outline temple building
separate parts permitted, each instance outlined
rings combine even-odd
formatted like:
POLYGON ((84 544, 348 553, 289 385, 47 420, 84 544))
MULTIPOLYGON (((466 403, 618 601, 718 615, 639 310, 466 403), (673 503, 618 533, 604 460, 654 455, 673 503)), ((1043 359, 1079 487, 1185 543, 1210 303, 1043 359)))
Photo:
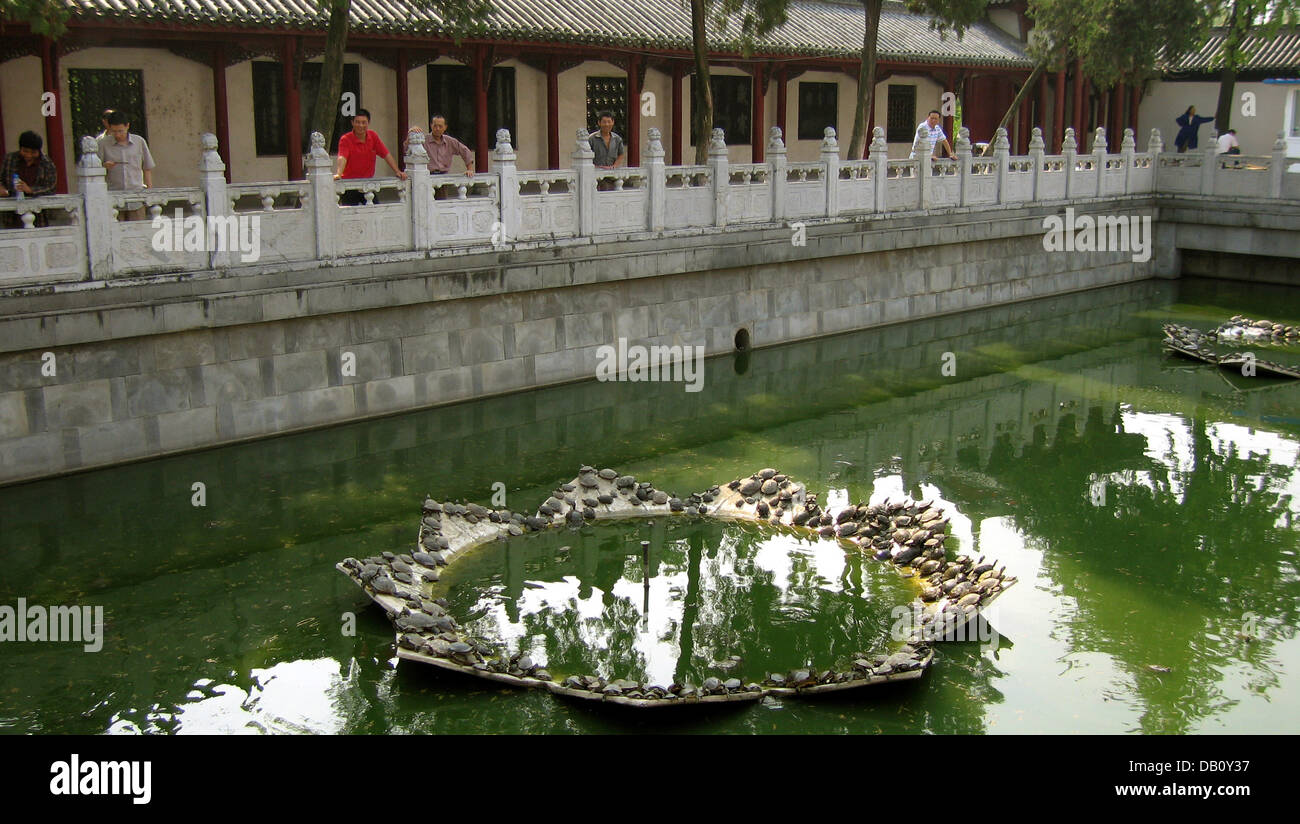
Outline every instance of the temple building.
MULTIPOLYGON (((113 0, 66 0, 74 9, 67 34, 56 41, 31 35, 22 24, 7 24, 0 87, 0 148, 11 150, 24 129, 44 134, 66 192, 80 135, 99 133, 104 108, 123 109, 153 149, 156 187, 189 184, 194 176, 196 135, 216 133, 231 182, 300 179, 308 116, 319 78, 328 14, 307 0, 139 0, 127 6, 113 0), (54 106, 42 93, 57 88, 54 106)), ((475 150, 478 169, 485 169, 496 129, 509 129, 523 169, 567 167, 575 131, 595 127, 595 111, 610 109, 628 146, 627 164, 638 165, 646 129, 660 128, 671 165, 692 161, 695 136, 690 133, 692 59, 689 6, 676 0, 497 0, 476 34, 457 38, 435 11, 394 0, 353 0, 343 82, 345 100, 372 112, 372 127, 396 154, 410 125, 427 126, 430 113, 444 113, 451 133, 475 150)), ((864 18, 862 4, 849 0, 794 0, 785 26, 744 48, 737 24, 710 30, 710 60, 716 125, 724 128, 732 161, 762 161, 768 128, 782 127, 792 162, 816 159, 824 127, 834 125, 846 149, 852 129, 864 18)), ((906 157, 917 125, 931 108, 945 110, 945 132, 964 124, 975 142, 986 141, 1033 67, 1024 50, 1031 26, 1023 0, 992 0, 987 17, 958 37, 932 32, 927 17, 909 14, 901 3, 887 2, 880 22, 878 84, 871 124, 885 128, 891 156, 906 157)), ((1214 92, 1176 82, 1097 90, 1076 66, 1043 75, 1009 130, 1014 153, 1026 151, 1033 125, 1042 127, 1047 144, 1058 148, 1065 128, 1158 126, 1167 131, 1190 97, 1212 114, 1214 92)), ((1260 94, 1260 134, 1283 127, 1278 106, 1295 113, 1298 87, 1278 84, 1260 94)), ((1300 37, 1250 70, 1295 77, 1300 37)), ((1213 64, 1213 49, 1183 61, 1192 77, 1213 64)), ((1287 129, 1300 141, 1300 112, 1286 115, 1287 129)), ((341 117, 328 141, 332 150, 347 124, 341 117)))

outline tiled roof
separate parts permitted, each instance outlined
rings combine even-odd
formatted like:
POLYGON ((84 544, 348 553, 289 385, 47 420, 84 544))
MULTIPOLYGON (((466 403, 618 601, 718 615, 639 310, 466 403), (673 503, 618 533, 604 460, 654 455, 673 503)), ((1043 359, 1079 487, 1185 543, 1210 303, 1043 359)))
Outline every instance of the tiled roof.
MULTIPOLYGON (((1284 70, 1293 75, 1300 66, 1300 29, 1285 29, 1269 38, 1249 34, 1243 44, 1243 52, 1249 56, 1243 70, 1284 70)), ((1199 72, 1221 69, 1221 52, 1226 36, 1224 30, 1215 30, 1200 49, 1190 53, 1180 60, 1173 70, 1185 72, 1199 72)))
MULTIPOLYGON (((487 38, 583 44, 690 49, 690 5, 682 0, 492 0, 493 11, 485 22, 487 38)), ((82 21, 112 19, 147 23, 289 28, 324 30, 328 17, 314 0, 65 0, 82 21)), ((1031 64, 1018 40, 990 23, 982 22, 967 30, 960 40, 950 34, 944 38, 929 28, 928 18, 907 13, 901 3, 886 3, 880 23, 879 56, 888 60, 1028 68, 1031 64)), ((860 2, 793 0, 786 24, 758 42, 755 53, 857 57, 861 48, 865 17, 860 2)), ((352 31, 360 33, 440 34, 447 31, 446 22, 432 9, 409 6, 404 0, 352 0, 352 31)), ((736 51, 738 30, 734 23, 725 31, 710 29, 710 46, 717 51, 736 51)))

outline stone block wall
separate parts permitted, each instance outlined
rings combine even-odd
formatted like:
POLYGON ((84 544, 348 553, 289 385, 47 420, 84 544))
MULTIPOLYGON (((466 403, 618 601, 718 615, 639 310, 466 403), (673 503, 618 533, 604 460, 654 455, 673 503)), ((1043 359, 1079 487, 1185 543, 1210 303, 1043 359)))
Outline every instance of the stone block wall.
MULTIPOLYGON (((27 312, 9 312, 0 326, 16 351, 0 353, 0 484, 594 377, 600 348, 627 337, 629 343, 704 346, 708 356, 731 352, 740 328, 760 347, 916 319, 939 316, 1151 277, 1151 263, 1136 263, 1125 253, 1058 253, 1043 250, 1042 220, 1052 209, 1032 207, 987 214, 964 210, 912 218, 809 225, 807 247, 792 247, 788 228, 737 232, 705 245, 690 236, 546 250, 473 269, 458 261, 365 267, 363 272, 269 274, 237 285, 210 280, 133 287, 135 302, 106 299, 105 291, 29 296, 27 312), (42 373, 51 352, 56 374, 42 373)), ((570 416, 554 425, 586 431, 580 418, 570 416)), ((1151 214, 1149 201, 1126 206, 1151 214)))

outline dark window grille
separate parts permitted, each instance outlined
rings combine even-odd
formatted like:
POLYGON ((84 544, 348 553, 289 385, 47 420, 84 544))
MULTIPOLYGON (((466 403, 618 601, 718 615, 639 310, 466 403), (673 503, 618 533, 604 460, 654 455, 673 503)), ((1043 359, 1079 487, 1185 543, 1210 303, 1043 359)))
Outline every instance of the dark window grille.
MULTIPOLYGON (((472 67, 440 65, 428 65, 427 70, 427 97, 430 116, 441 113, 447 120, 447 133, 466 144, 471 150, 475 149, 477 129, 474 100, 474 73, 472 67)), ((502 127, 510 131, 513 148, 520 149, 520 140, 516 125, 516 80, 514 67, 498 67, 491 68, 487 100, 488 118, 488 145, 490 150, 496 143, 495 132, 502 127)))
MULTIPOLYGON (((257 156, 281 156, 286 155, 284 137, 284 96, 282 68, 280 62, 256 61, 252 63, 253 80, 255 148, 257 156)), ((310 125, 308 120, 319 86, 322 67, 321 63, 304 63, 301 68, 299 87, 299 103, 302 143, 301 152, 310 151, 310 125)), ((342 134, 351 128, 350 118, 342 114, 342 94, 351 93, 355 96, 357 110, 364 107, 360 95, 359 64, 345 63, 343 67, 343 80, 338 112, 331 134, 327 140, 326 149, 332 154, 337 151, 338 141, 342 134)), ((387 137, 381 129, 381 138, 387 137)), ((392 141, 385 139, 386 144, 392 141)))
POLYGON ((80 138, 85 135, 96 136, 102 131, 101 116, 105 108, 121 110, 129 117, 131 132, 149 140, 144 100, 142 71, 129 69, 68 69, 68 77, 74 144, 80 153, 80 138))
POLYGON ((887 115, 887 142, 913 143, 917 126, 916 107, 917 86, 913 85, 889 85, 888 90, 887 115))
POLYGON ((627 132, 627 77, 600 77, 587 77, 586 85, 587 115, 587 129, 596 130, 599 126, 597 112, 608 109, 614 116, 614 132, 625 138, 629 136, 627 132))
MULTIPOLYGON (((727 145, 751 145, 752 78, 746 76, 710 75, 710 82, 714 112, 713 127, 723 129, 727 145)), ((698 145, 699 137, 696 133, 692 116, 691 144, 698 145)), ((691 83, 692 101, 695 78, 692 74, 691 83)))
POLYGON ((799 86, 798 101, 799 109, 798 140, 821 140, 826 126, 838 127, 838 85, 834 83, 801 82, 799 86))

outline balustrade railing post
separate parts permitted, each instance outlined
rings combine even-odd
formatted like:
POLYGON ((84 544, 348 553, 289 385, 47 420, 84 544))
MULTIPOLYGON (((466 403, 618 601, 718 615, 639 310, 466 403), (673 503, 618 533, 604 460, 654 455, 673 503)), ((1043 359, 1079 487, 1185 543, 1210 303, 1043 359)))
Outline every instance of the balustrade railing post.
POLYGON ((766 148, 769 168, 771 211, 771 217, 774 222, 784 220, 786 216, 786 199, 788 187, 787 170, 787 151, 780 126, 771 126, 769 133, 769 140, 766 148))
POLYGON ((823 168, 825 192, 825 216, 829 218, 837 217, 839 213, 839 200, 838 196, 840 183, 840 166, 839 149, 835 128, 827 126, 824 130, 824 135, 821 147, 820 157, 823 168))
POLYGON ((408 133, 404 162, 410 188, 409 198, 411 213, 413 246, 415 250, 427 250, 435 247, 434 226, 434 193, 432 185, 432 175, 428 169, 429 158, 425 144, 425 135, 423 131, 413 129, 408 133))
POLYGON ((1035 203, 1041 200, 1040 187, 1040 179, 1042 174, 1043 158, 1045 151, 1045 144, 1041 127, 1033 127, 1030 140, 1028 156, 1030 160, 1032 176, 1031 199, 1035 203))
POLYGON ((955 140, 954 147, 957 162, 959 181, 959 195, 958 202, 959 206, 964 206, 968 203, 972 153, 969 128, 961 127, 955 140))
POLYGON ((1212 129, 1206 147, 1201 151, 1202 159, 1202 164, 1200 186, 1200 194, 1209 196, 1214 194, 1214 185, 1217 166, 1217 142, 1218 134, 1217 130, 1212 129))
POLYGON ((1005 203, 1009 201, 1007 188, 1010 153, 1010 146, 1006 129, 1002 127, 998 127, 995 132, 993 144, 993 150, 996 167, 997 185, 997 203, 1005 203))
MULTIPOLYGON (((218 152, 218 140, 214 134, 205 133, 200 136, 201 155, 199 163, 199 181, 204 201, 205 223, 207 227, 213 226, 213 219, 223 219, 233 211, 228 196, 225 175, 225 165, 218 152)), ((230 226, 222 236, 227 242, 212 245, 213 232, 205 229, 205 239, 209 241, 208 256, 209 268, 218 269, 227 267, 230 262, 230 226)))
POLYGON ((578 128, 576 135, 575 148, 571 156, 577 179, 577 193, 579 224, 578 230, 580 236, 590 236, 594 234, 595 226, 595 212, 596 182, 594 162, 594 152, 591 148, 589 140, 590 136, 584 128, 578 128))
POLYGON ((1107 148, 1107 140, 1105 127, 1097 127, 1094 133, 1091 152, 1094 158, 1094 165, 1097 176, 1097 197, 1102 195, 1102 184, 1106 164, 1107 148))
POLYGON ((1074 178, 1076 173, 1077 157, 1077 145, 1074 128, 1067 126, 1061 150, 1063 161, 1064 185, 1064 198, 1069 199, 1075 196, 1074 178))
POLYGON ((869 159, 874 165, 872 178, 874 210, 879 213, 886 212, 888 207, 888 148, 883 127, 877 126, 873 128, 872 141, 870 146, 869 159))
POLYGON ((333 162, 325 147, 325 138, 319 131, 311 134, 311 150, 305 161, 311 201, 317 259, 329 260, 335 256, 338 218, 338 202, 333 175, 333 162))
POLYGON ((931 183, 930 179, 932 172, 932 156, 933 148, 930 141, 926 124, 922 123, 918 127, 914 143, 912 155, 916 163, 918 202, 918 209, 923 210, 929 208, 929 191, 931 183))
POLYGON ((494 245, 510 243, 517 239, 520 217, 519 186, 516 163, 516 154, 511 143, 511 136, 507 129, 497 129, 495 147, 489 158, 489 170, 498 174, 498 195, 500 214, 500 233, 494 232, 494 245))
POLYGON ((90 136, 83 136, 81 140, 81 156, 77 163, 76 173, 83 203, 83 212, 85 223, 89 275, 92 280, 101 280, 110 277, 114 268, 112 242, 113 215, 107 189, 106 172, 99 159, 97 142, 90 136))
POLYGON ((711 171, 713 185, 714 217, 714 225, 719 227, 727 225, 727 196, 730 183, 728 154, 723 128, 713 128, 711 138, 708 154, 708 161, 711 171))
POLYGON ((1160 156, 1163 151, 1163 142, 1161 134, 1158 128, 1152 128, 1149 135, 1147 151, 1151 157, 1151 192, 1158 192, 1158 179, 1160 164, 1160 156))
POLYGON ((1124 128, 1120 154, 1124 167, 1124 194, 1131 194, 1131 184, 1133 160, 1136 149, 1135 137, 1132 128, 1124 128))
POLYGON ((1283 185, 1288 164, 1286 135, 1285 131, 1279 131, 1272 148, 1270 168, 1270 197, 1281 198, 1283 194, 1283 185))
POLYGON ((661 141, 661 130, 652 126, 648 131, 648 143, 645 153, 644 165, 647 173, 648 215, 648 230, 654 232, 664 231, 666 210, 666 182, 665 151, 661 141))

